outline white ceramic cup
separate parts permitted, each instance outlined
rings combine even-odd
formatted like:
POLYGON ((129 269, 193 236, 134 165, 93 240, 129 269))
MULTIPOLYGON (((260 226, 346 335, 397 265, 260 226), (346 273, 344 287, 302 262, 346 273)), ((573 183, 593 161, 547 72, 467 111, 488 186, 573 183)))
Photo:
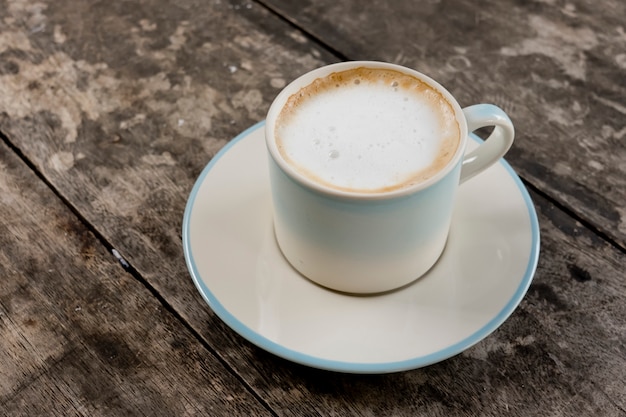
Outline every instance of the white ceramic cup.
POLYGON ((514 139, 514 128, 508 116, 495 105, 479 104, 462 109, 452 95, 434 80, 414 70, 393 64, 369 61, 355 61, 329 65, 316 69, 298 78, 283 89, 275 99, 268 112, 265 129, 274 213, 274 230, 279 247, 290 264, 305 277, 318 284, 337 291, 362 294, 383 292, 405 286, 423 275, 434 265, 444 250, 450 226, 456 192, 460 184, 497 162, 509 149, 514 139), (459 145, 452 160, 428 180, 409 187, 381 193, 365 193, 341 191, 321 184, 300 173, 282 157, 276 142, 275 127, 278 116, 290 97, 315 80, 334 73, 358 67, 390 69, 408 74, 423 81, 441 93, 453 108, 461 134, 459 145), (469 132, 488 126, 494 126, 492 133, 474 152, 464 155, 469 132))

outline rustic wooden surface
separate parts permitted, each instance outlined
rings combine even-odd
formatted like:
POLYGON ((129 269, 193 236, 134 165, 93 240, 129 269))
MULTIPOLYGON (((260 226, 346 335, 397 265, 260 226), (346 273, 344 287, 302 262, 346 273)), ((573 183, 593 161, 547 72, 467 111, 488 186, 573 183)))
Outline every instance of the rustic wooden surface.
POLYGON ((124 271, 99 240, 5 144, 0 144, 0 246, 0 335, 0 412, 4 415, 96 415, 100 414, 121 415, 152 415, 211 414, 266 415, 270 414, 249 391, 215 356, 207 353, 207 346, 146 288, 142 282, 124 271))
POLYGON ((469 2, 465 0, 379 3, 340 2, 122 0, 117 2, 0 0, 0 131, 4 143, 0 149, 0 414, 6 415, 377 415, 521 415, 626 416, 626 145, 626 5, 619 1, 469 2), (229 329, 206 306, 192 284, 183 261, 180 232, 184 204, 197 175, 216 152, 239 132, 263 118, 271 100, 287 82, 314 67, 344 59, 382 59, 414 67, 441 81, 465 104, 494 101, 511 113, 519 136, 508 159, 530 186, 541 224, 542 248, 538 271, 527 296, 511 318, 496 332, 463 354, 423 369, 389 375, 359 376, 323 372, 290 363, 254 347, 229 329))

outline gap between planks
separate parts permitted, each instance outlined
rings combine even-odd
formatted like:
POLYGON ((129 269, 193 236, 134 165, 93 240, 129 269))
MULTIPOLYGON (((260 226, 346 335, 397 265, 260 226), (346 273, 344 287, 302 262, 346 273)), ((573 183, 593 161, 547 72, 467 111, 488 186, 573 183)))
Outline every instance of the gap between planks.
POLYGON ((161 295, 157 289, 153 286, 136 270, 132 264, 128 262, 98 230, 94 225, 89 222, 71 202, 67 200, 53 184, 39 171, 34 163, 25 156, 21 150, 10 141, 7 135, 0 131, 0 140, 16 154, 20 159, 52 192, 78 219, 87 230, 94 235, 97 241, 104 246, 109 253, 113 256, 123 269, 144 286, 156 299, 165 309, 169 313, 189 331, 198 342, 226 368, 235 379, 239 381, 246 390, 273 416, 278 417, 278 415, 273 409, 252 387, 201 335, 194 327, 190 325, 166 299, 161 295))

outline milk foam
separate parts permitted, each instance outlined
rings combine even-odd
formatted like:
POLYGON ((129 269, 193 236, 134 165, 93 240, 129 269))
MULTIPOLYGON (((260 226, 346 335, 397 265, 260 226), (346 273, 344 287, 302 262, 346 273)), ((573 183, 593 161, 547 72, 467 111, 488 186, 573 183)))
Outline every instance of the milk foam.
POLYGON ((292 96, 283 109, 276 122, 276 140, 280 153, 287 162, 310 179, 335 189, 359 192, 384 192, 409 186, 426 180, 436 174, 452 159, 460 140, 459 128, 452 106, 439 92, 420 80, 393 70, 359 68, 337 73, 316 81, 292 96))

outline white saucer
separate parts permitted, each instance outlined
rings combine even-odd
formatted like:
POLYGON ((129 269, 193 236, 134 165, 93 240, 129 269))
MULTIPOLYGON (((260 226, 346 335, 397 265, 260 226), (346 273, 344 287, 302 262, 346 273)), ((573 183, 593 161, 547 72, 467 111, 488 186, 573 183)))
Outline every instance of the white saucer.
MULTIPOLYGON (((511 167, 504 160, 461 186, 448 244, 442 258, 428 274, 411 285, 395 292, 374 296, 352 296, 329 291, 312 283, 298 274, 283 258, 274 240, 263 123, 259 123, 239 135, 215 156, 200 175, 189 197, 183 220, 183 243, 187 265, 196 286, 213 311, 231 328, 254 344, 283 358, 316 368, 353 373, 386 373, 417 368, 443 360, 459 353, 483 339, 500 326, 518 305, 528 289, 537 265, 539 250, 539 228, 533 204, 525 188, 511 167)), ((474 148, 480 139, 474 137, 468 148, 474 148)))

